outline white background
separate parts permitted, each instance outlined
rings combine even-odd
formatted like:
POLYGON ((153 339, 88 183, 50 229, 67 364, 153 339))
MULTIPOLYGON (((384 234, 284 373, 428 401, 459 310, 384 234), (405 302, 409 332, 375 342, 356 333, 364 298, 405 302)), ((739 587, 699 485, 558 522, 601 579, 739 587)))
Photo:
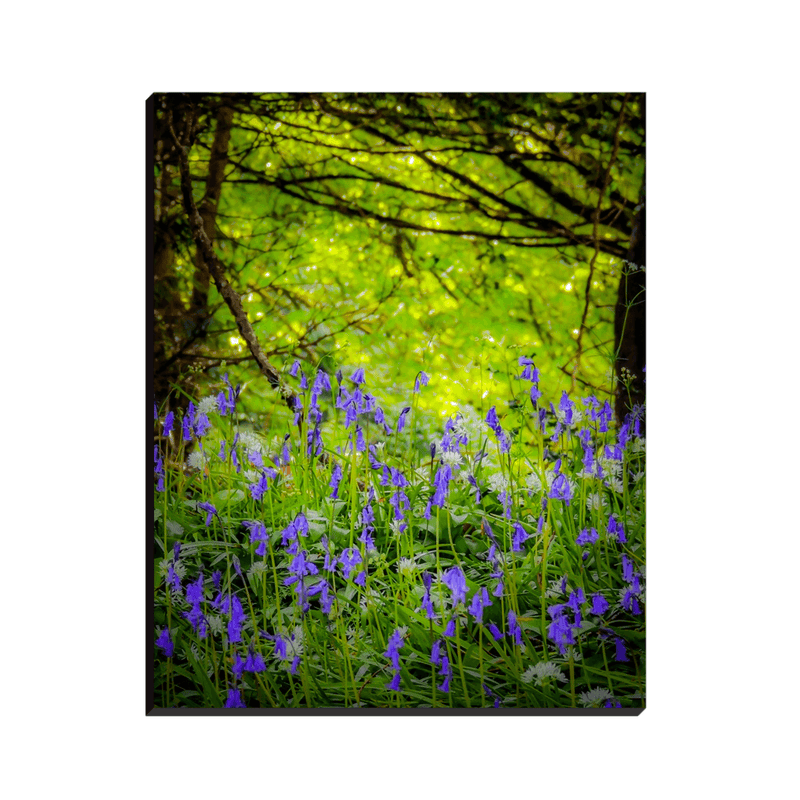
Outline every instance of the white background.
POLYGON ((787 797, 797 700, 796 572, 797 374, 797 123, 792 32, 798 23, 785 4, 658 3, 445 4, 307 3, 278 8, 266 3, 83 4, 19 6, 4 13, 2 341, 7 353, 2 397, 6 441, 2 522, 4 603, 4 782, 13 797, 224 797, 257 795, 389 797, 787 797), (344 718, 340 717, 146 718, 145 708, 145 489, 150 462, 145 456, 146 300, 145 100, 153 91, 308 90, 641 91, 648 92, 648 708, 640 718, 344 718))

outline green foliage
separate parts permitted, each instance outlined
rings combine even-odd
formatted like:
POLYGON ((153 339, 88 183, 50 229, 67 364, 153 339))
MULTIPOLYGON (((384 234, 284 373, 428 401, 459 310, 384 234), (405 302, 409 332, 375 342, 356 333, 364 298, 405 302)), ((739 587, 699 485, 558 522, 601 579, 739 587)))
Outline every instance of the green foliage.
MULTIPOLYGON (((225 177, 216 214, 215 248, 272 363, 284 367, 299 356, 334 373, 339 366, 366 364, 388 394, 400 398, 423 367, 435 380, 424 402, 427 410, 441 414, 476 397, 487 407, 498 402, 507 384, 508 356, 536 354, 543 378, 554 390, 593 387, 597 393, 612 391, 613 308, 643 171, 643 122, 637 96, 626 96, 622 118, 622 95, 273 95, 207 96, 184 102, 171 95, 157 111, 161 122, 169 110, 176 125, 195 113, 199 130, 189 153, 197 203, 207 189, 209 159, 222 105, 234 108, 225 177), (579 364, 577 342, 589 290, 579 364), (599 202, 601 211, 595 231, 594 214, 599 202), (589 261, 596 256, 590 282, 589 261)), ((202 307, 197 307, 199 274, 179 197, 177 168, 166 156, 157 162, 157 238, 166 230, 176 243, 172 277, 156 283, 156 306, 176 299, 183 316, 165 347, 184 371, 194 363, 213 381, 227 370, 234 381, 248 384, 246 412, 251 419, 287 416, 270 387, 257 374, 231 315, 212 285, 202 307), (203 324, 206 334, 181 350, 203 324)))

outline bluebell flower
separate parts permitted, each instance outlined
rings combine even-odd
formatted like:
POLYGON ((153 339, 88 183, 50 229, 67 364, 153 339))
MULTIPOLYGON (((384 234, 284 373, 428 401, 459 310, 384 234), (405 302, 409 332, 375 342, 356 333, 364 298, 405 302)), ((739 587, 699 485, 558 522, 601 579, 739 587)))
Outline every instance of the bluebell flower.
POLYGON ((231 688, 228 691, 227 699, 224 705, 225 708, 246 708, 241 696, 241 693, 239 689, 231 688))
POLYGON ((559 473, 553 481, 548 497, 551 499, 555 499, 564 500, 568 506, 572 498, 572 489, 567 478, 564 474, 559 473))
POLYGON ((362 385, 365 381, 365 374, 363 368, 358 368, 353 374, 350 378, 351 382, 357 385, 362 385))
POLYGON ((512 546, 511 548, 513 552, 522 552, 522 546, 529 536, 519 522, 515 522, 513 528, 514 532, 512 538, 512 546))
POLYGON ((483 688, 488 698, 493 699, 493 707, 497 709, 500 705, 500 697, 493 692, 486 684, 482 684, 483 688))
POLYGON ((630 583, 634 580, 633 562, 626 554, 622 554, 621 558, 622 562, 622 574, 623 578, 626 582, 630 583))
POLYGON ((482 587, 476 591, 468 608, 468 611, 478 623, 482 623, 483 612, 484 608, 493 605, 489 597, 486 587, 482 587))
POLYGON ((399 650, 403 647, 404 643, 403 635, 400 629, 396 629, 389 638, 386 652, 383 653, 383 656, 391 660, 394 669, 399 669, 399 650))
POLYGON ((355 548, 350 548, 344 550, 338 561, 341 566, 342 566, 345 578, 349 579, 351 572, 356 566, 362 562, 362 557, 360 552, 355 548))
POLYGON ((330 481, 328 485, 332 490, 329 496, 334 499, 338 499, 338 488, 343 475, 342 469, 339 463, 335 462, 332 472, 330 481))
POLYGON ((600 420, 599 432, 603 433, 608 431, 608 426, 613 418, 613 410, 607 400, 598 415, 598 419, 600 420))
POLYGON ((455 618, 451 617, 447 624, 443 633, 444 637, 452 637, 455 635, 456 627, 455 618))
POLYGON ((500 631, 494 623, 490 622, 487 626, 491 634, 495 641, 499 641, 503 638, 504 634, 500 631))
POLYGON ((429 381, 429 376, 422 370, 417 376, 415 383, 414 392, 417 393, 420 391, 420 386, 427 386, 429 381))
POLYGON ((640 615, 641 611, 635 594, 629 589, 624 594, 622 602, 622 607, 634 615, 640 615))
POLYGON ((266 669, 266 665, 262 656, 256 652, 251 644, 248 651, 248 656, 244 666, 245 670, 253 673, 265 671, 266 669))
POLYGON ((245 662, 242 660, 238 651, 234 651, 234 658, 233 663, 231 667, 231 672, 234 677, 237 681, 241 679, 245 668, 245 662))
POLYGON ((515 643, 520 646, 523 644, 521 627, 519 626, 515 612, 513 610, 509 610, 507 618, 509 635, 513 638, 515 643))
POLYGON ((156 645, 164 651, 165 656, 172 657, 174 653, 174 643, 171 638, 170 633, 168 628, 164 628, 160 634, 156 641, 156 645))
POLYGON ((207 516, 205 522, 205 526, 208 527, 214 515, 218 514, 217 510, 212 504, 205 502, 197 502, 197 508, 207 512, 207 516))
POLYGON ((292 377, 296 377, 299 369, 300 369, 300 360, 295 360, 290 369, 289 373, 292 377))
POLYGON ((228 624, 228 636, 229 642, 234 643, 241 641, 241 631, 244 622, 247 618, 243 611, 242 603, 234 593, 230 598, 231 604, 231 618, 228 624))
POLYGON ((619 637, 616 637, 615 640, 616 649, 615 654, 615 660, 621 662, 628 662, 629 660, 626 653, 625 643, 623 639, 619 637))
POLYGON ((453 566, 443 574, 442 581, 451 591, 451 603, 454 608, 461 602, 466 602, 466 598, 467 586, 465 576, 461 569, 457 566, 453 566))
POLYGON ((570 644, 574 644, 575 640, 572 631, 572 627, 566 614, 557 614, 548 628, 548 637, 556 644, 562 656, 566 654, 566 646, 570 644))
POLYGON ((266 555, 266 549, 269 539, 266 528, 262 522, 256 521, 244 521, 242 524, 250 530, 250 543, 260 542, 255 551, 257 555, 262 556, 266 555))
POLYGON ((609 520, 608 528, 607 530, 609 535, 615 537, 619 543, 627 543, 627 539, 625 533, 623 523, 618 522, 613 514, 611 514, 609 520))
POLYGON ((605 598, 602 593, 599 592, 592 595, 592 602, 591 613, 602 616, 609 607, 609 603, 605 598))
POLYGON ((425 570, 422 574, 422 579, 425 587, 421 607, 426 613, 426 617, 431 620, 436 618, 434 607, 431 598, 430 594, 433 576, 425 570))
POLYGON ((400 433, 403 429, 405 425, 406 421, 406 417, 412 408, 409 406, 402 409, 398 418, 397 425, 397 432, 400 433))
POLYGON ((167 583, 171 588, 174 593, 179 593, 181 590, 181 586, 180 577, 175 569, 173 564, 170 564, 168 568, 167 583))
POLYGON ((594 527, 590 529, 583 529, 581 531, 576 539, 576 544, 580 546, 594 543, 598 541, 598 533, 594 527))
POLYGON ((163 427, 163 436, 168 437, 173 428, 174 420, 174 413, 171 411, 166 415, 163 427))
POLYGON ((445 676, 444 680, 437 688, 441 691, 446 693, 449 692, 450 685, 450 681, 452 677, 452 667, 448 658, 447 655, 442 655, 441 660, 439 674, 445 676))

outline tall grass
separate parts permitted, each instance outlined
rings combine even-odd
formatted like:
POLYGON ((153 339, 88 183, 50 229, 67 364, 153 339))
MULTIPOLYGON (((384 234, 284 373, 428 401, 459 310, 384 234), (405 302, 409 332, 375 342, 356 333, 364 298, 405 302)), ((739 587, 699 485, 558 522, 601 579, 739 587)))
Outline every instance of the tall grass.
POLYGON ((218 395, 192 404, 182 420, 155 411, 155 706, 164 707, 560 708, 565 707, 642 708, 645 701, 645 458, 638 411, 614 429, 609 405, 592 396, 571 400, 566 393, 545 403, 534 363, 523 357, 506 413, 493 407, 483 418, 469 405, 447 420, 433 441, 418 441, 422 415, 418 402, 429 376, 420 373, 401 412, 392 419, 369 391, 363 369, 330 377, 320 371, 309 381, 298 362, 289 370, 302 398, 285 430, 256 433, 237 428, 238 391, 227 380, 218 395))

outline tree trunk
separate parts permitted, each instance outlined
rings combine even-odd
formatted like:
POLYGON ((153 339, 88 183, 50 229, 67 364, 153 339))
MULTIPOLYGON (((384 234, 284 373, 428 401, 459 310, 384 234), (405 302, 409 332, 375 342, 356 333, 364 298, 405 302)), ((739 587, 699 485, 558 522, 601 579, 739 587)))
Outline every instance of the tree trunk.
POLYGON ((643 407, 645 402, 646 330, 646 297, 645 292, 646 234, 645 185, 643 180, 639 203, 636 209, 627 260, 620 281, 615 314, 615 351, 617 355, 615 366, 618 383, 615 412, 618 422, 622 423, 626 414, 634 410, 635 406, 643 407), (629 390, 625 387, 624 369, 633 377, 629 390))

